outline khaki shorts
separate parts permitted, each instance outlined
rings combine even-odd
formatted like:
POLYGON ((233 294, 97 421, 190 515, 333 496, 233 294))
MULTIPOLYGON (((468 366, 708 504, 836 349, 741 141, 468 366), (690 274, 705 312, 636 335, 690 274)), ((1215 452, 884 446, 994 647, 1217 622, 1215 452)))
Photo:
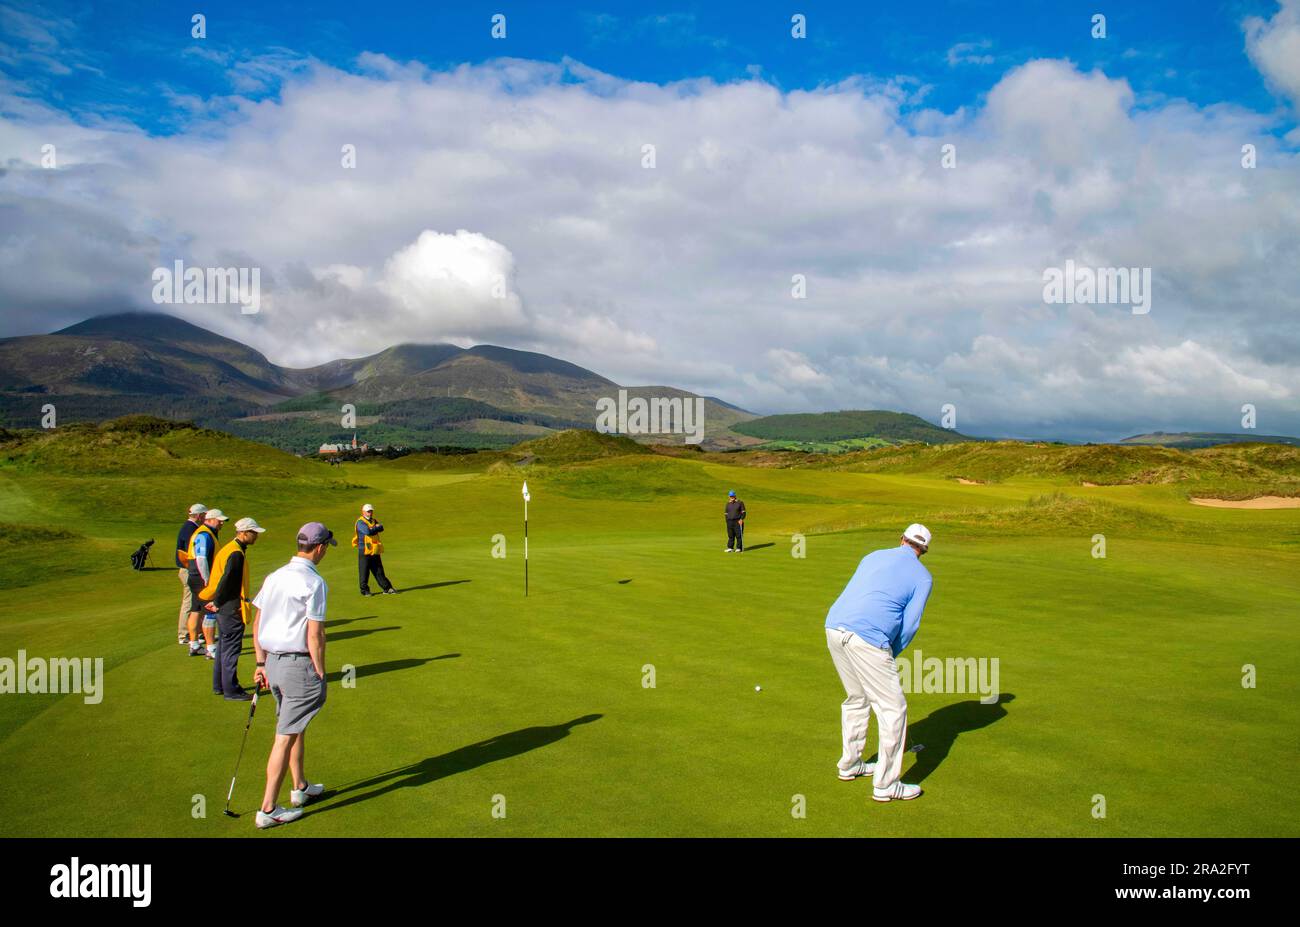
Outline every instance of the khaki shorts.
POLYGON ((309 654, 285 654, 267 653, 265 671, 269 687, 277 702, 277 734, 295 734, 302 733, 326 701, 326 681, 317 676, 309 654))

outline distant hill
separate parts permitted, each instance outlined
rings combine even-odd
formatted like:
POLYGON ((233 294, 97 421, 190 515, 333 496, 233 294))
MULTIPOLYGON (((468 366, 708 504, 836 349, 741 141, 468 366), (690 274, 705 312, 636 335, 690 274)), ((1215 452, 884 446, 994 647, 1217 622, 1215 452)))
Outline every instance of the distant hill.
MULTIPOLYGON (((400 344, 366 357, 339 359, 305 369, 280 367, 252 348, 171 315, 130 312, 92 318, 52 334, 0 339, 0 426, 35 427, 43 404, 54 403, 61 422, 101 421, 126 415, 147 414, 193 422, 289 450, 309 451, 323 443, 350 439, 353 430, 371 444, 507 446, 523 438, 572 427, 594 428, 598 398, 616 395, 620 385, 580 366, 547 355, 492 345, 400 344), (357 408, 356 429, 342 427, 340 412, 345 403, 357 408)), ((705 439, 723 447, 744 442, 728 426, 754 416, 735 406, 705 398, 705 439)), ((672 387, 627 387, 630 395, 695 396, 672 387)), ((647 436, 639 440, 681 442, 678 436, 647 436)))
POLYGON ((941 428, 911 414, 877 410, 869 411, 783 414, 757 418, 734 424, 731 430, 768 442, 819 444, 841 442, 862 442, 865 446, 917 442, 929 444, 945 444, 976 440, 949 429, 941 428))
POLYGON ((1210 447, 1223 444, 1248 443, 1278 444, 1300 446, 1300 438, 1285 436, 1224 433, 1190 432, 1168 433, 1158 431, 1150 433, 1137 435, 1122 439, 1118 444, 1131 445, 1159 446, 1189 449, 1210 447))

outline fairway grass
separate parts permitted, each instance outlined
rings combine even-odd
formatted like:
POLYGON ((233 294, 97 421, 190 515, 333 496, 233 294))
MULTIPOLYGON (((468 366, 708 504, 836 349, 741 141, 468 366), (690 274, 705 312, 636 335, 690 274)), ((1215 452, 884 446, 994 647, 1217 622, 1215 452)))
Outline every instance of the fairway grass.
MULTIPOLYGON (((253 585, 289 558, 298 525, 319 518, 342 537, 321 566, 329 585, 328 702, 309 730, 307 772, 331 791, 298 822, 266 838, 349 835, 1300 836, 1300 512, 1194 507, 1178 484, 1082 487, 1070 476, 963 485, 943 474, 875 474, 813 469, 761 469, 646 455, 473 472, 400 461, 330 467, 308 462, 205 469, 182 456, 149 461, 147 472, 66 473, 55 467, 0 467, 0 657, 103 657, 104 701, 91 705, 77 695, 0 694, 0 832, 7 836, 252 835, 274 723, 272 699, 260 701, 232 805, 241 820, 220 815, 248 708, 210 694, 211 666, 174 643, 179 586, 168 554, 183 508, 197 500, 269 528, 251 553, 253 585), (904 778, 926 789, 919 802, 873 804, 868 781, 838 782, 840 685, 826 649, 823 618, 864 552, 894 543, 911 520, 932 528, 934 593, 909 656, 998 659, 1000 701, 981 705, 979 692, 909 694, 909 741, 926 747, 905 759, 904 778), (373 502, 386 529, 385 567, 402 596, 360 598, 350 526, 361 503, 373 502), (725 555, 722 511, 727 489, 747 502, 746 554, 725 555), (521 481, 530 486, 530 596, 523 596, 521 481), (149 536, 160 571, 132 572, 126 559, 149 536), (28 541, 22 526, 61 528, 73 537, 28 541), (805 534, 806 557, 792 556, 794 534, 805 534), (1094 558, 1095 534, 1105 534, 1106 557, 1094 558), (1244 666, 1255 667, 1256 687, 1242 687, 1244 666), (344 666, 355 667, 355 686, 343 685, 344 666)), ((239 675, 249 684, 253 660, 247 641, 239 675)))

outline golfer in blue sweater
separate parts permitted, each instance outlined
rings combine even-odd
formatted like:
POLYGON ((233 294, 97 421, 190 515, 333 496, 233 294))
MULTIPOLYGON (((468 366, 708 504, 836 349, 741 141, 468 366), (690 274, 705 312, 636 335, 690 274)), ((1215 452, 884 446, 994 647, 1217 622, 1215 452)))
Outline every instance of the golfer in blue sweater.
POLYGON ((908 800, 921 796, 921 787, 900 782, 907 723, 907 707, 895 659, 911 642, 918 629, 932 585, 932 578, 920 561, 928 549, 932 535, 922 524, 912 524, 903 533, 899 547, 874 551, 862 559, 847 586, 829 610, 825 624, 828 646, 847 695, 842 704, 843 751, 837 767, 840 780, 848 781, 873 774, 873 798, 877 801, 908 800), (876 764, 863 760, 868 724, 873 707, 876 713, 879 741, 876 764))

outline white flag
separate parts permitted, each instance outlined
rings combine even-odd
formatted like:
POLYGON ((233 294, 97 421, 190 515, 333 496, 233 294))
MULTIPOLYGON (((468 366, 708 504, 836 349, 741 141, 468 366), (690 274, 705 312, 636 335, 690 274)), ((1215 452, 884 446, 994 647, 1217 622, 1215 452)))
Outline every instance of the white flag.
POLYGON ((525 502, 530 502, 530 496, 527 485, 526 480, 523 484, 522 492, 523 498, 525 502))

